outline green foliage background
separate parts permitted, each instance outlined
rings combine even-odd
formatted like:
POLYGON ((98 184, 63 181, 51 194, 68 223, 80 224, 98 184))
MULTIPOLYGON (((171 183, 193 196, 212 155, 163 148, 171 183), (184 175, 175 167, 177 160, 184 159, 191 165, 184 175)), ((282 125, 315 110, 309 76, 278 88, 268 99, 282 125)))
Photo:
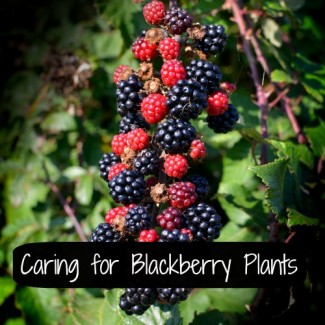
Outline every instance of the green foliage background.
MULTIPOLYGON (((17 286, 12 277, 12 251, 16 246, 31 242, 60 241, 76 241, 80 240, 62 205, 49 184, 54 184, 73 209, 86 236, 101 222, 107 210, 114 206, 105 184, 99 177, 97 165, 102 153, 110 150, 110 141, 118 129, 112 73, 119 64, 128 64, 137 69, 139 63, 134 59, 130 48, 133 41, 148 25, 144 22, 140 5, 128 0, 108 1, 67 0, 54 2, 7 0, 0 4, 1 66, 0 195, 1 199, 0 214, 1 239, 0 244, 0 322, 7 325, 38 324, 240 324, 249 322, 252 315, 246 307, 254 301, 257 289, 196 289, 186 302, 172 308, 157 305, 140 317, 125 317, 118 309, 118 290, 109 291, 78 289, 43 289, 17 286), (70 91, 51 82, 45 62, 53 52, 58 53, 70 53, 81 62, 89 62, 92 72, 90 86, 70 91)), ((323 103, 325 93, 324 36, 321 13, 322 1, 318 0, 312 2, 284 0, 244 1, 254 25, 251 32, 256 34, 272 70, 271 78, 265 75, 263 81, 264 90, 270 93, 270 101, 275 100, 274 83, 288 89, 287 94, 299 123, 308 140, 308 144, 299 144, 290 122, 280 105, 275 105, 268 113, 268 139, 262 139, 260 132, 260 112, 254 97, 254 87, 245 55, 241 52, 237 26, 231 19, 231 12, 224 6, 224 1, 203 0, 199 1, 182 1, 182 5, 194 15, 196 21, 204 24, 215 23, 225 25, 229 38, 225 52, 213 60, 221 67, 224 80, 237 83, 237 92, 232 95, 231 102, 238 108, 241 118, 237 129, 225 135, 216 135, 203 124, 203 118, 195 124, 208 146, 209 155, 205 161, 203 173, 211 182, 211 203, 217 207, 222 217, 224 226, 219 241, 268 241, 270 208, 280 223, 278 240, 283 241, 294 231, 293 243, 322 242, 324 225, 324 191, 325 129, 323 103), (268 164, 260 166, 259 157, 262 142, 268 146, 268 164)), ((262 320, 266 321, 277 315, 277 320, 312 320, 321 312, 320 305, 323 282, 314 282, 312 267, 301 291, 289 293, 280 289, 270 292, 271 306, 262 310, 262 320)))

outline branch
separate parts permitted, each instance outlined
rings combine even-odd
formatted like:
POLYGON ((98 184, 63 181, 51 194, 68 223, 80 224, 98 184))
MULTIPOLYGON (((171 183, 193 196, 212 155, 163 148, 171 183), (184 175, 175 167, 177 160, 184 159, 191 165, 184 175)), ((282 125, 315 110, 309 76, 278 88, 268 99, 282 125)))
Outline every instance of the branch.
POLYGON ((73 224, 74 227, 80 238, 82 242, 87 242, 87 238, 83 232, 82 228, 75 215, 72 209, 62 195, 59 189, 55 184, 48 180, 49 181, 46 181, 47 184, 58 199, 63 208, 65 212, 68 216, 73 224))
POLYGON ((71 221, 81 241, 86 242, 88 241, 85 235, 79 222, 76 217, 72 208, 71 207, 64 198, 61 193, 58 187, 51 181, 50 180, 48 171, 44 163, 43 166, 45 172, 46 178, 45 182, 49 187, 54 195, 57 197, 65 212, 67 214, 71 221))
MULTIPOLYGON (((248 32, 246 24, 240 8, 236 0, 227 0, 227 3, 233 12, 234 18, 238 26, 239 30, 243 43, 243 50, 248 60, 249 65, 253 80, 256 91, 257 105, 259 106, 261 113, 261 125, 262 137, 267 138, 268 134, 267 129, 267 125, 268 103, 267 98, 263 90, 257 67, 257 63, 250 46, 249 42, 247 38, 248 32)), ((262 144, 261 153, 261 163, 266 165, 267 161, 267 148, 266 144, 262 144)))

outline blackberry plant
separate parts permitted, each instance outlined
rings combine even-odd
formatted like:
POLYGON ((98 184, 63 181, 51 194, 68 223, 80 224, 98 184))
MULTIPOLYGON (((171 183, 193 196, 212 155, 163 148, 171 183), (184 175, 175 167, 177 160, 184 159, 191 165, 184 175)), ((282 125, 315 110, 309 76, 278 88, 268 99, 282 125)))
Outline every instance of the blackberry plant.
MULTIPOLYGON (((192 31, 200 25, 194 24, 191 15, 180 7, 173 6, 168 10, 161 1, 154 0, 144 5, 143 14, 146 21, 156 27, 143 32, 133 43, 132 50, 135 57, 141 61, 139 70, 134 70, 123 64, 116 68, 113 77, 116 87, 117 111, 121 118, 119 133, 112 138, 112 153, 104 155, 99 164, 101 176, 108 182, 109 192, 114 201, 123 205, 112 209, 107 212, 105 219, 107 223, 100 224, 91 236, 91 241, 117 241, 121 239, 142 242, 181 242, 212 241, 218 238, 221 225, 221 220, 216 210, 205 202, 209 191, 208 181, 200 175, 187 175, 192 163, 201 163, 208 154, 203 140, 189 120, 196 120, 201 114, 207 120, 207 126, 217 133, 230 131, 238 119, 238 114, 234 106, 229 103, 229 96, 235 88, 230 83, 222 82, 222 74, 219 66, 209 61, 209 56, 222 52, 227 38, 223 26, 208 25, 199 27, 203 33, 199 36, 192 31), (190 59, 186 57, 186 51, 182 51, 187 44, 191 44, 191 51, 199 57, 190 59), (158 55, 161 59, 156 61, 158 55)), ((186 288, 126 288, 120 299, 120 308, 128 315, 142 315, 155 301, 172 305, 185 300, 192 289, 186 288)))

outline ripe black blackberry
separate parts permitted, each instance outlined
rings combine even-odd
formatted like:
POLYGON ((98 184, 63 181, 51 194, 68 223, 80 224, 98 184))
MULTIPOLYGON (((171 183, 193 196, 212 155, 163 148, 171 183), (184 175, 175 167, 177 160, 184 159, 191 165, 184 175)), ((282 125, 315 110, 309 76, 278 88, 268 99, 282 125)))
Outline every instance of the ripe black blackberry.
POLYGON ((122 237, 120 232, 116 231, 112 226, 107 223, 102 223, 97 226, 97 227, 92 234, 90 240, 88 241, 93 242, 116 242, 120 241, 122 237))
POLYGON ((117 83, 116 97, 117 99, 117 111, 121 116, 125 116, 129 112, 135 112, 139 110, 141 102, 143 98, 143 94, 139 92, 143 88, 143 84, 136 75, 132 75, 126 80, 122 80, 117 83))
POLYGON ((146 185, 143 175, 139 171, 126 169, 121 172, 111 180, 108 184, 110 190, 110 194, 114 201, 124 204, 139 203, 142 199, 145 193, 146 185))
POLYGON ((170 115, 171 115, 177 118, 181 118, 182 120, 187 121, 190 119, 196 119, 202 112, 205 107, 207 107, 207 97, 206 90, 200 83, 193 79, 186 80, 179 80, 176 85, 171 88, 168 93, 166 104, 170 111, 170 115))
POLYGON ((157 144, 167 153, 181 153, 189 149, 192 141, 196 136, 196 131, 194 127, 188 122, 181 119, 167 118, 166 120, 158 124, 154 138, 157 144))
POLYGON ((134 160, 134 168, 140 172, 144 175, 158 175, 161 160, 159 157, 159 152, 155 150, 145 149, 138 153, 134 160))
POLYGON ((220 25, 206 25, 205 27, 204 25, 204 30, 205 34, 203 38, 197 42, 197 48, 206 54, 210 54, 215 55, 222 52, 223 51, 226 44, 227 39, 227 35, 226 35, 224 26, 220 25))
POLYGON ((125 291, 120 298, 120 302, 119 305, 122 310, 128 315, 142 315, 151 305, 155 303, 157 296, 157 290, 154 288, 126 288, 125 291))
POLYGON ((159 242, 189 242, 190 240, 190 238, 188 234, 186 233, 182 233, 181 230, 177 229, 170 230, 166 229, 165 229, 161 232, 159 242))
POLYGON ((191 291, 191 288, 157 288, 158 297, 159 298, 157 299, 163 303, 167 303, 173 305, 181 301, 185 301, 191 291))
POLYGON ((141 113, 127 113, 122 119, 119 124, 119 133, 127 133, 137 128, 141 128, 147 130, 149 130, 150 126, 150 124, 146 122, 141 113))
POLYGON ((118 163, 121 163, 121 160, 119 156, 118 156, 114 153, 104 153, 101 159, 98 164, 100 172, 100 177, 103 179, 108 182, 108 174, 111 166, 112 166, 118 163))
POLYGON ((231 104, 229 104, 227 109, 224 114, 216 116, 207 116, 206 120, 208 124, 208 127, 212 129, 216 133, 226 133, 232 130, 233 130, 234 127, 239 118, 238 112, 237 111, 235 107, 231 104))
POLYGON ((222 76, 220 68, 216 65, 211 62, 202 60, 192 60, 189 65, 185 66, 188 80, 190 78, 194 79, 207 89, 208 93, 212 93, 218 89, 222 76))
POLYGON ((198 175, 190 175, 185 178, 184 181, 192 182, 195 186, 195 190, 197 195, 198 195, 198 200, 204 200, 207 196, 210 190, 209 184, 207 180, 203 177, 198 175))
POLYGON ((212 241, 220 236, 220 232, 219 231, 221 227, 221 219, 214 208, 207 204, 202 202, 196 205, 189 207, 184 213, 185 223, 187 227, 191 232, 194 241, 212 241))
POLYGON ((171 33, 174 34, 179 35, 186 31, 187 29, 188 28, 192 26, 192 19, 188 12, 181 8, 177 7, 173 7, 167 11, 165 16, 164 19, 164 24, 171 33))
POLYGON ((149 229, 151 225, 152 217, 148 212, 143 206, 138 205, 133 208, 129 209, 126 215, 125 216, 125 230, 129 233, 133 235, 138 234, 143 230, 145 230, 149 229))

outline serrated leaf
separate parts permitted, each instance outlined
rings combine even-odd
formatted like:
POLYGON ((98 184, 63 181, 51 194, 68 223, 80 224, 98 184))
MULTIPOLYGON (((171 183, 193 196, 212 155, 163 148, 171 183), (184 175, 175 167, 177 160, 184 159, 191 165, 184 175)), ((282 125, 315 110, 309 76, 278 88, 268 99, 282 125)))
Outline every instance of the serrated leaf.
POLYGON ((277 70, 273 70, 271 74, 271 80, 274 82, 281 82, 292 83, 293 80, 292 79, 290 75, 286 72, 282 70, 276 69, 277 70))
MULTIPOLYGON (((226 225, 222 227, 220 237, 218 238, 218 242, 257 242, 261 241, 262 237, 251 229, 247 227, 238 226, 238 225, 231 221, 229 221, 226 225)), ((262 233, 262 228, 261 231, 262 233)))
POLYGON ((44 325, 54 325, 59 323, 59 320, 63 312, 63 308, 59 293, 56 289, 33 288, 31 287, 21 287, 16 291, 16 295, 17 303, 24 315, 26 320, 27 324, 44 325))
POLYGON ((63 175, 69 179, 72 180, 74 180, 79 177, 86 174, 86 170, 83 168, 79 166, 70 166, 63 171, 63 175))
POLYGON ((316 88, 312 86, 308 83, 304 82, 302 82, 303 87, 304 87, 308 94, 309 94, 318 101, 322 103, 323 101, 323 97, 320 91, 316 88))
POLYGON ((304 128, 304 130, 311 145, 311 147, 314 153, 317 157, 322 157, 320 158, 325 159, 325 123, 321 122, 319 126, 310 128, 304 128))
POLYGON ((274 20, 270 18, 266 18, 263 22, 262 27, 263 32, 265 36, 270 42, 273 45, 277 47, 279 47, 282 45, 282 41, 281 36, 279 25, 274 20))
POLYGON ((271 209, 276 216, 281 219, 285 216, 284 193, 284 181, 289 159, 285 158, 280 158, 271 163, 266 164, 261 166, 251 166, 247 168, 254 172, 257 176, 261 178, 264 184, 268 186, 268 188, 266 191, 266 199, 271 209))
POLYGON ((288 213, 288 217, 287 226, 290 227, 302 225, 309 226, 316 226, 319 224, 319 220, 318 218, 314 218, 308 217, 304 215, 296 210, 291 208, 287 208, 288 213))
POLYGON ((75 196, 79 203, 84 205, 88 205, 90 202, 92 198, 93 192, 93 188, 94 176, 91 174, 86 174, 81 176, 78 180, 76 184, 75 192, 75 196))
POLYGON ((249 128, 241 126, 242 125, 237 125, 236 128, 241 134, 243 137, 251 141, 262 143, 265 143, 265 140, 257 130, 253 128, 249 128))
POLYGON ((0 294, 0 306, 4 302, 7 297, 8 297, 13 293, 14 293, 16 286, 16 284, 12 278, 7 276, 3 276, 5 277, 0 277, 0 289, 1 287, 0 294))
POLYGON ((44 120, 41 124, 42 129, 48 131, 56 133, 62 131, 66 131, 75 130, 77 126, 75 118, 66 112, 53 112, 46 116, 44 120))

